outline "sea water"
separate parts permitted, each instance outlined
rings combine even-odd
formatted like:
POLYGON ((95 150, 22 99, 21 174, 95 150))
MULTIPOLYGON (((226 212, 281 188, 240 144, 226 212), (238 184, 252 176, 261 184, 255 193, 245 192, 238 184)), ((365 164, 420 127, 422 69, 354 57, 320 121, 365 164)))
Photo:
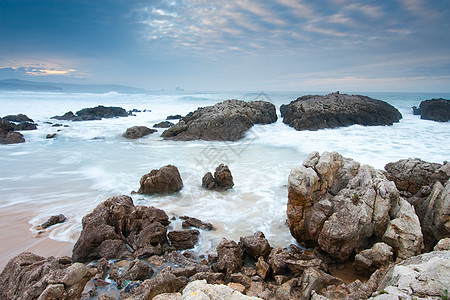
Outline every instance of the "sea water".
MULTIPOLYGON (((128 127, 139 125, 151 127, 158 122, 164 121, 168 115, 180 114, 184 115, 198 108, 229 99, 272 101, 278 107, 308 93, 302 92, 286 92, 244 93, 240 92, 208 93, 177 93, 161 92, 129 95, 112 92, 103 94, 36 93, 26 92, 1 92, 0 97, 0 116, 23 113, 38 123, 38 131, 22 131, 27 143, 0 146, 0 212, 24 206, 33 212, 29 227, 32 232, 50 216, 62 213, 68 218, 67 222, 50 228, 50 239, 75 242, 81 231, 81 219, 107 198, 116 195, 131 195, 136 205, 154 206, 165 210, 170 217, 191 216, 213 224, 216 230, 201 232, 200 241, 194 250, 203 253, 212 252, 223 237, 235 240, 259 230, 265 234, 272 246, 285 247, 294 242, 286 225, 287 179, 291 168, 299 165, 313 151, 336 151, 359 162, 382 169, 386 163, 409 157, 440 163, 450 159, 450 124, 423 120, 412 114, 411 106, 418 105, 422 100, 440 97, 450 98, 450 94, 414 93, 365 93, 365 95, 385 101, 395 106, 403 114, 403 119, 392 126, 379 126, 367 127, 356 125, 348 127, 315 131, 297 131, 282 123, 281 117, 275 124, 254 126, 242 140, 234 142, 191 141, 187 142, 165 141, 160 136, 164 129, 138 140, 127 140, 121 136, 128 127), (132 195, 133 190, 138 190, 141 176, 168 164, 177 165, 184 183, 183 189, 178 193, 167 195, 132 195), (129 110, 136 108, 143 111, 129 117, 79 122, 53 120, 49 117, 98 105, 119 106, 129 110), (231 190, 220 192, 204 190, 201 186, 201 179, 206 172, 213 171, 221 162, 228 165, 234 178, 235 186, 231 190), (55 139, 45 139, 48 133, 58 133, 55 139), (69 127, 53 127, 49 122, 62 124, 69 127)), ((181 221, 177 217, 169 229, 181 229, 181 221)))

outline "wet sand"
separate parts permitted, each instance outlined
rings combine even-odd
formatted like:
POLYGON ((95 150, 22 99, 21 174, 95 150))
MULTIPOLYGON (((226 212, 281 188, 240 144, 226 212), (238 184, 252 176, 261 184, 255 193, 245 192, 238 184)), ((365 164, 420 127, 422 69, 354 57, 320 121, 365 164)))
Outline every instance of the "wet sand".
POLYGON ((10 259, 23 252, 32 252, 45 257, 52 256, 71 256, 73 244, 66 242, 61 242, 50 239, 48 235, 52 228, 47 229, 47 231, 34 237, 30 229, 32 225, 27 222, 32 219, 35 215, 32 211, 28 210, 21 205, 8 208, 2 208, 0 212, 0 270, 2 271, 10 259))

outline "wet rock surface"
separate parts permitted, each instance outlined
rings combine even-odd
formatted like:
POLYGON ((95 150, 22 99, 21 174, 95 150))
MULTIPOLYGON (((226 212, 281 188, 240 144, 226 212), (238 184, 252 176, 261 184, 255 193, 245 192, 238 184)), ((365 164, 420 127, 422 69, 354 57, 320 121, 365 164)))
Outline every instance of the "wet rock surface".
POLYGON ((415 115, 421 115, 421 119, 437 121, 438 122, 448 122, 450 119, 450 100, 440 98, 438 99, 425 100, 420 103, 419 108, 413 107, 415 115))
POLYGON ((0 144, 13 144, 26 142, 22 134, 14 131, 15 129, 14 124, 5 119, 1 118, 0 119, 0 144))
POLYGON ((214 230, 214 226, 210 223, 207 223, 200 220, 196 218, 185 216, 181 216, 180 219, 184 220, 182 223, 182 227, 185 228, 195 227, 195 228, 207 230, 214 230))
POLYGON ((41 228, 45 229, 56 224, 65 222, 67 219, 63 214, 59 214, 59 215, 52 216, 45 222, 40 225, 41 228))
POLYGON ((230 189, 234 186, 233 177, 230 170, 229 170, 228 166, 224 165, 225 164, 220 164, 216 169, 213 176, 210 172, 206 173, 202 179, 202 187, 211 190, 216 190, 220 191, 230 189))
POLYGON ((31 119, 27 116, 23 114, 19 114, 17 115, 10 115, 3 117, 3 119, 9 121, 11 124, 14 130, 18 131, 27 130, 36 130, 37 128, 37 124, 31 119))
POLYGON ((283 123, 287 124, 297 130, 317 130, 327 128, 332 128, 349 126, 355 124, 367 126, 384 125, 390 125, 401 120, 402 116, 398 110, 386 102, 359 95, 351 95, 334 93, 323 96, 319 95, 309 95, 301 97, 296 100, 291 102, 288 106, 282 106, 280 109, 284 117, 283 123))
POLYGON ((104 118, 125 117, 129 115, 127 111, 120 107, 106 107, 101 105, 93 108, 85 108, 81 110, 74 113, 70 111, 61 116, 55 116, 51 118, 53 119, 60 120, 79 121, 100 120, 104 118))
POLYGON ((171 193, 177 192, 183 188, 183 182, 177 167, 172 165, 168 165, 158 169, 154 169, 149 173, 143 176, 140 181, 140 188, 138 193, 152 195, 152 194, 171 193))
POLYGON ((169 121, 163 121, 158 123, 153 126, 155 128, 168 128, 173 126, 175 124, 169 121))
POLYGON ((141 138, 148 135, 153 133, 157 131, 158 130, 151 129, 145 126, 135 126, 128 128, 124 134, 123 132, 123 136, 128 139, 136 139, 141 138))
POLYGON ((206 140, 211 141, 215 140, 222 141, 235 141, 243 138, 246 132, 255 124, 269 124, 275 122, 277 119, 275 106, 269 102, 259 101, 247 102, 239 100, 228 100, 211 106, 200 108, 184 117, 175 125, 163 132, 161 136, 166 139, 186 141, 193 140, 206 140))

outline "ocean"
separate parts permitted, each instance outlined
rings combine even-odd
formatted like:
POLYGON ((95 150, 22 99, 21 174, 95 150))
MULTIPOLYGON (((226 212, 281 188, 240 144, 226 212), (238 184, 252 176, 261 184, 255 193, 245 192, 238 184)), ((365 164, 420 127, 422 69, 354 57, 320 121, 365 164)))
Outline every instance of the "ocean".
MULTIPOLYGON (((165 141, 160 136, 164 129, 138 140, 127 140, 121 136, 129 126, 142 125, 151 127, 158 122, 164 121, 168 115, 180 114, 184 115, 197 108, 230 99, 271 101, 278 107, 310 92, 219 92, 215 93, 187 92, 158 92, 142 94, 121 94, 114 92, 103 94, 84 94, 29 92, 0 92, 0 116, 23 113, 38 123, 38 131, 22 131, 27 143, 12 145, 0 145, 0 240, 4 242, 0 250, 0 261, 26 250, 28 244, 7 241, 15 236, 23 236, 32 241, 44 235, 53 240, 74 243, 81 232, 81 219, 100 203, 112 196, 125 194, 133 197, 135 205, 155 206, 166 211, 170 217, 187 215, 214 224, 215 231, 201 231, 200 240, 194 251, 205 254, 213 252, 222 238, 238 240, 259 230, 264 233, 273 247, 285 247, 294 242, 286 225, 287 179, 291 168, 299 165, 313 151, 336 151, 359 162, 382 169, 386 163, 410 157, 440 163, 450 159, 450 124, 423 120, 412 114, 412 106, 423 100, 442 97, 449 99, 450 93, 359 93, 390 103, 402 113, 404 119, 392 126, 379 126, 367 127, 356 125, 343 128, 314 131, 297 131, 282 123, 281 117, 275 124, 254 126, 242 140, 234 142, 217 142, 195 141, 185 142, 165 141), (179 193, 169 195, 131 195, 132 190, 138 191, 141 175, 169 164, 178 166, 185 186, 179 193), (128 109, 148 110, 129 117, 79 122, 50 120, 50 117, 98 105, 119 106, 128 109), (222 192, 202 190, 201 181, 204 174, 215 169, 221 162, 228 165, 234 178, 234 189, 222 192), (64 214, 69 221, 49 228, 47 233, 39 234, 35 227, 56 214, 64 214), (46 122, 59 123, 70 127, 54 127, 46 122), (46 139, 47 134, 57 132, 57 138, 46 139), (19 226, 21 222, 26 222, 26 226, 19 226)), ((181 222, 178 218, 170 224, 170 229, 181 229, 181 222)))

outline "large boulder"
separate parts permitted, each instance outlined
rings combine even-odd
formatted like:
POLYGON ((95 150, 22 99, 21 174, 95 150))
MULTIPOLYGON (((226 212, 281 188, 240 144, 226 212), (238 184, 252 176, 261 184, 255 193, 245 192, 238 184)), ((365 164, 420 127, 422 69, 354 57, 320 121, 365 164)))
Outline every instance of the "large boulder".
POLYGON ((355 260, 353 264, 356 273, 363 276, 370 275, 378 269, 382 267, 387 267, 393 260, 394 251, 392 247, 382 242, 373 245, 372 248, 364 250, 355 256, 355 260))
POLYGON ((122 136, 128 139, 137 139, 146 136, 155 132, 157 132, 157 130, 148 128, 149 127, 143 126, 135 126, 128 128, 122 136))
POLYGON ((25 142, 25 140, 22 134, 14 131, 15 129, 14 124, 5 119, 1 118, 0 119, 0 144, 10 144, 21 143, 25 142))
POLYGON ((72 264, 69 257, 61 257, 57 258, 53 257, 45 258, 29 252, 24 252, 9 261, 0 276, 0 299, 21 299, 25 300, 40 299, 80 299, 81 295, 86 284, 97 272, 95 269, 87 267, 80 263, 76 263, 72 264))
POLYGON ((450 120, 450 100, 440 98, 438 99, 425 100, 420 103, 419 109, 416 108, 414 114, 421 115, 421 119, 431 120, 441 122, 446 122, 450 120))
POLYGON ((267 258, 271 251, 270 245, 268 241, 263 233, 257 230, 253 235, 240 238, 240 244, 246 253, 253 257, 253 258, 257 259, 261 256, 267 258))
POLYGON ((79 111, 75 114, 70 111, 66 113, 62 116, 55 116, 51 119, 63 120, 78 121, 97 120, 101 120, 103 118, 126 117, 128 116, 128 112, 124 109, 120 107, 107 107, 100 105, 93 108, 85 108, 79 111))
POLYGON ((243 265, 242 251, 238 244, 234 241, 223 238, 219 244, 217 248, 218 261, 217 264, 218 270, 224 273, 230 273, 228 274, 239 272, 243 265))
POLYGON ((269 124, 277 121, 276 109, 274 105, 268 102, 260 101, 245 102, 238 100, 229 100, 207 107, 199 108, 195 111, 190 113, 183 118, 175 125, 163 132, 161 136, 166 139, 180 140, 184 141, 195 140, 210 140, 235 141, 243 138, 246 132, 255 124, 269 124))
POLYGON ((231 189, 234 185, 233 178, 231 172, 227 166, 221 163, 216 169, 213 176, 210 172, 206 173, 202 179, 202 187, 211 190, 217 190, 221 191, 222 190, 231 189))
POLYGON ((183 183, 180 174, 176 166, 171 165, 167 165, 159 169, 154 169, 149 173, 143 176, 140 181, 140 188, 138 193, 143 194, 149 194, 147 195, 166 193, 173 193, 178 191, 182 189, 183 183))
POLYGON ((118 196, 110 198, 96 207, 93 212, 83 217, 82 222, 83 229, 80 236, 73 249, 72 260, 79 262, 85 262, 104 257, 108 259, 119 258, 123 259, 155 255, 153 254, 162 255, 164 247, 168 245, 166 234, 167 230, 166 226, 170 223, 167 214, 163 211, 154 207, 134 206, 132 199, 127 196, 118 196))
POLYGON ((183 296, 179 299, 205 299, 203 300, 212 299, 227 299, 240 300, 238 299, 247 300, 254 300, 261 299, 256 297, 246 296, 237 291, 236 291, 229 287, 224 285, 208 284, 206 280, 197 280, 189 283, 183 290, 183 296))
MULTIPOLYGON (((388 180, 381 171, 367 165, 362 165, 335 152, 325 152, 321 155, 317 152, 313 152, 300 166, 292 169, 288 181, 288 203, 287 207, 288 225, 292 235, 299 243, 303 243, 309 246, 318 246, 332 257, 338 260, 345 261, 353 255, 370 246, 373 240, 382 240, 389 225, 395 229, 395 221, 410 224, 399 232, 395 231, 404 240, 413 237, 418 241, 411 250, 412 254, 420 252, 422 245, 422 235, 420 231, 420 225, 412 207, 407 211, 412 215, 408 218, 397 209, 401 205, 407 207, 396 188, 394 183, 388 180)), ((393 245, 385 242, 397 250, 404 245, 393 245)))
POLYGON ((392 266, 387 272, 378 288, 378 292, 371 299, 443 299, 448 297, 447 293, 450 286, 450 251, 436 251, 412 257, 398 264, 392 266))
POLYGON ((284 116, 283 122, 298 130, 315 130, 329 128, 343 127, 357 124, 366 126, 383 125, 390 125, 401 120, 402 116, 398 110, 386 102, 359 95, 352 95, 333 93, 324 96, 320 95, 309 95, 301 97, 296 100, 291 102, 287 108, 282 106, 282 112, 284 116))
POLYGON ((168 233, 168 238, 172 245, 173 246, 178 250, 192 249, 198 241, 198 237, 200 233, 199 231, 194 229, 195 230, 188 230, 172 231, 168 233))

